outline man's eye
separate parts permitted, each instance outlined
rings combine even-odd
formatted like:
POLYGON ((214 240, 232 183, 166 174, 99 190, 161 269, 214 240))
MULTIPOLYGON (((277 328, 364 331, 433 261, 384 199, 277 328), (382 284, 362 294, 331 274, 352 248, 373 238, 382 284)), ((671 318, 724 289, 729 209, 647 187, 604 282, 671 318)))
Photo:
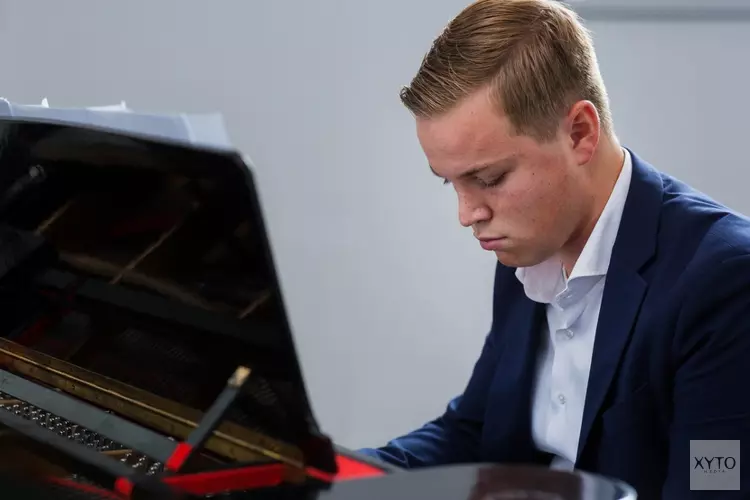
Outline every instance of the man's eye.
POLYGON ((500 184, 504 179, 507 174, 504 173, 500 175, 487 180, 477 178, 477 181, 480 186, 484 188, 489 188, 494 187, 500 184))

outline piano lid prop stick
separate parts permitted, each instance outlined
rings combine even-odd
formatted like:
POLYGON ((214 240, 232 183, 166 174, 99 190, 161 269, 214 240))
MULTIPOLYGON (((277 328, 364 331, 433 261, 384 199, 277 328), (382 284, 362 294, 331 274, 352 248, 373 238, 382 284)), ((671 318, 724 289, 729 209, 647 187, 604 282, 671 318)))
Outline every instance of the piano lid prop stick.
POLYGON ((228 380, 225 387, 201 420, 195 430, 188 436, 186 440, 178 444, 173 453, 165 463, 165 468, 173 472, 178 472, 196 451, 201 447, 223 420, 227 412, 243 389, 250 375, 250 369, 240 365, 228 380))

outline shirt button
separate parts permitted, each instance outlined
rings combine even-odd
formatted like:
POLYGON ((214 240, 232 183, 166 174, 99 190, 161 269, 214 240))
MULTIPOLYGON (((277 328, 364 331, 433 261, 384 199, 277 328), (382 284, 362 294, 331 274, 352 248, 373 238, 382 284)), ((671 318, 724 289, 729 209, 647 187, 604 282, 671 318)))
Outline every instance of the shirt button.
POLYGON ((566 402, 566 399, 564 395, 563 394, 559 394, 558 396, 558 400, 563 406, 566 402))
POLYGON ((557 301, 560 306, 564 308, 573 303, 572 294, 569 292, 565 292, 559 297, 558 301, 557 301))

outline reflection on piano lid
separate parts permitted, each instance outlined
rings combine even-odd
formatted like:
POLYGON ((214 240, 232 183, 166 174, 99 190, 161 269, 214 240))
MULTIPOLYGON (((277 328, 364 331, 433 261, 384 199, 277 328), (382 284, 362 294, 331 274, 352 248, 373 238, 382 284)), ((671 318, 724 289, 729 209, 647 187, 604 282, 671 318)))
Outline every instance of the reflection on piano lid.
POLYGON ((321 500, 343 500, 347 499, 370 500, 382 499, 403 500, 418 498, 429 498, 433 500, 505 500, 518 499, 541 500, 636 500, 635 491, 626 484, 586 473, 558 471, 541 467, 529 466, 464 465, 460 466, 437 467, 420 471, 392 474, 387 477, 337 484, 330 491, 322 493, 317 497, 321 500))
POLYGON ((292 486, 270 489, 247 496, 231 496, 230 499, 275 500, 305 499, 310 500, 411 500, 424 498, 434 500, 637 500, 636 492, 627 484, 582 472, 558 471, 536 466, 474 464, 474 465, 443 466, 406 472, 398 472, 382 477, 342 482, 323 488, 292 486))

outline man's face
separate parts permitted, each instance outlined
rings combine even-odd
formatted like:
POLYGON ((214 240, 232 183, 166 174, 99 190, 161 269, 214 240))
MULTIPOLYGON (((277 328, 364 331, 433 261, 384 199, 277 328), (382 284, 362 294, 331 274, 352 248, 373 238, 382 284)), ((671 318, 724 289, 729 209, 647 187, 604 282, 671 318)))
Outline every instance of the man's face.
POLYGON ((418 138, 434 173, 453 186, 458 196, 460 224, 471 228, 484 249, 494 251, 500 262, 511 267, 524 267, 534 265, 555 255, 575 236, 586 216, 586 207, 591 204, 590 183, 582 163, 589 160, 593 149, 585 145, 581 153, 580 139, 588 140, 590 124, 565 121, 555 139, 543 143, 528 136, 514 134, 510 123, 490 101, 486 91, 473 95, 447 114, 436 118, 416 120, 418 138))

